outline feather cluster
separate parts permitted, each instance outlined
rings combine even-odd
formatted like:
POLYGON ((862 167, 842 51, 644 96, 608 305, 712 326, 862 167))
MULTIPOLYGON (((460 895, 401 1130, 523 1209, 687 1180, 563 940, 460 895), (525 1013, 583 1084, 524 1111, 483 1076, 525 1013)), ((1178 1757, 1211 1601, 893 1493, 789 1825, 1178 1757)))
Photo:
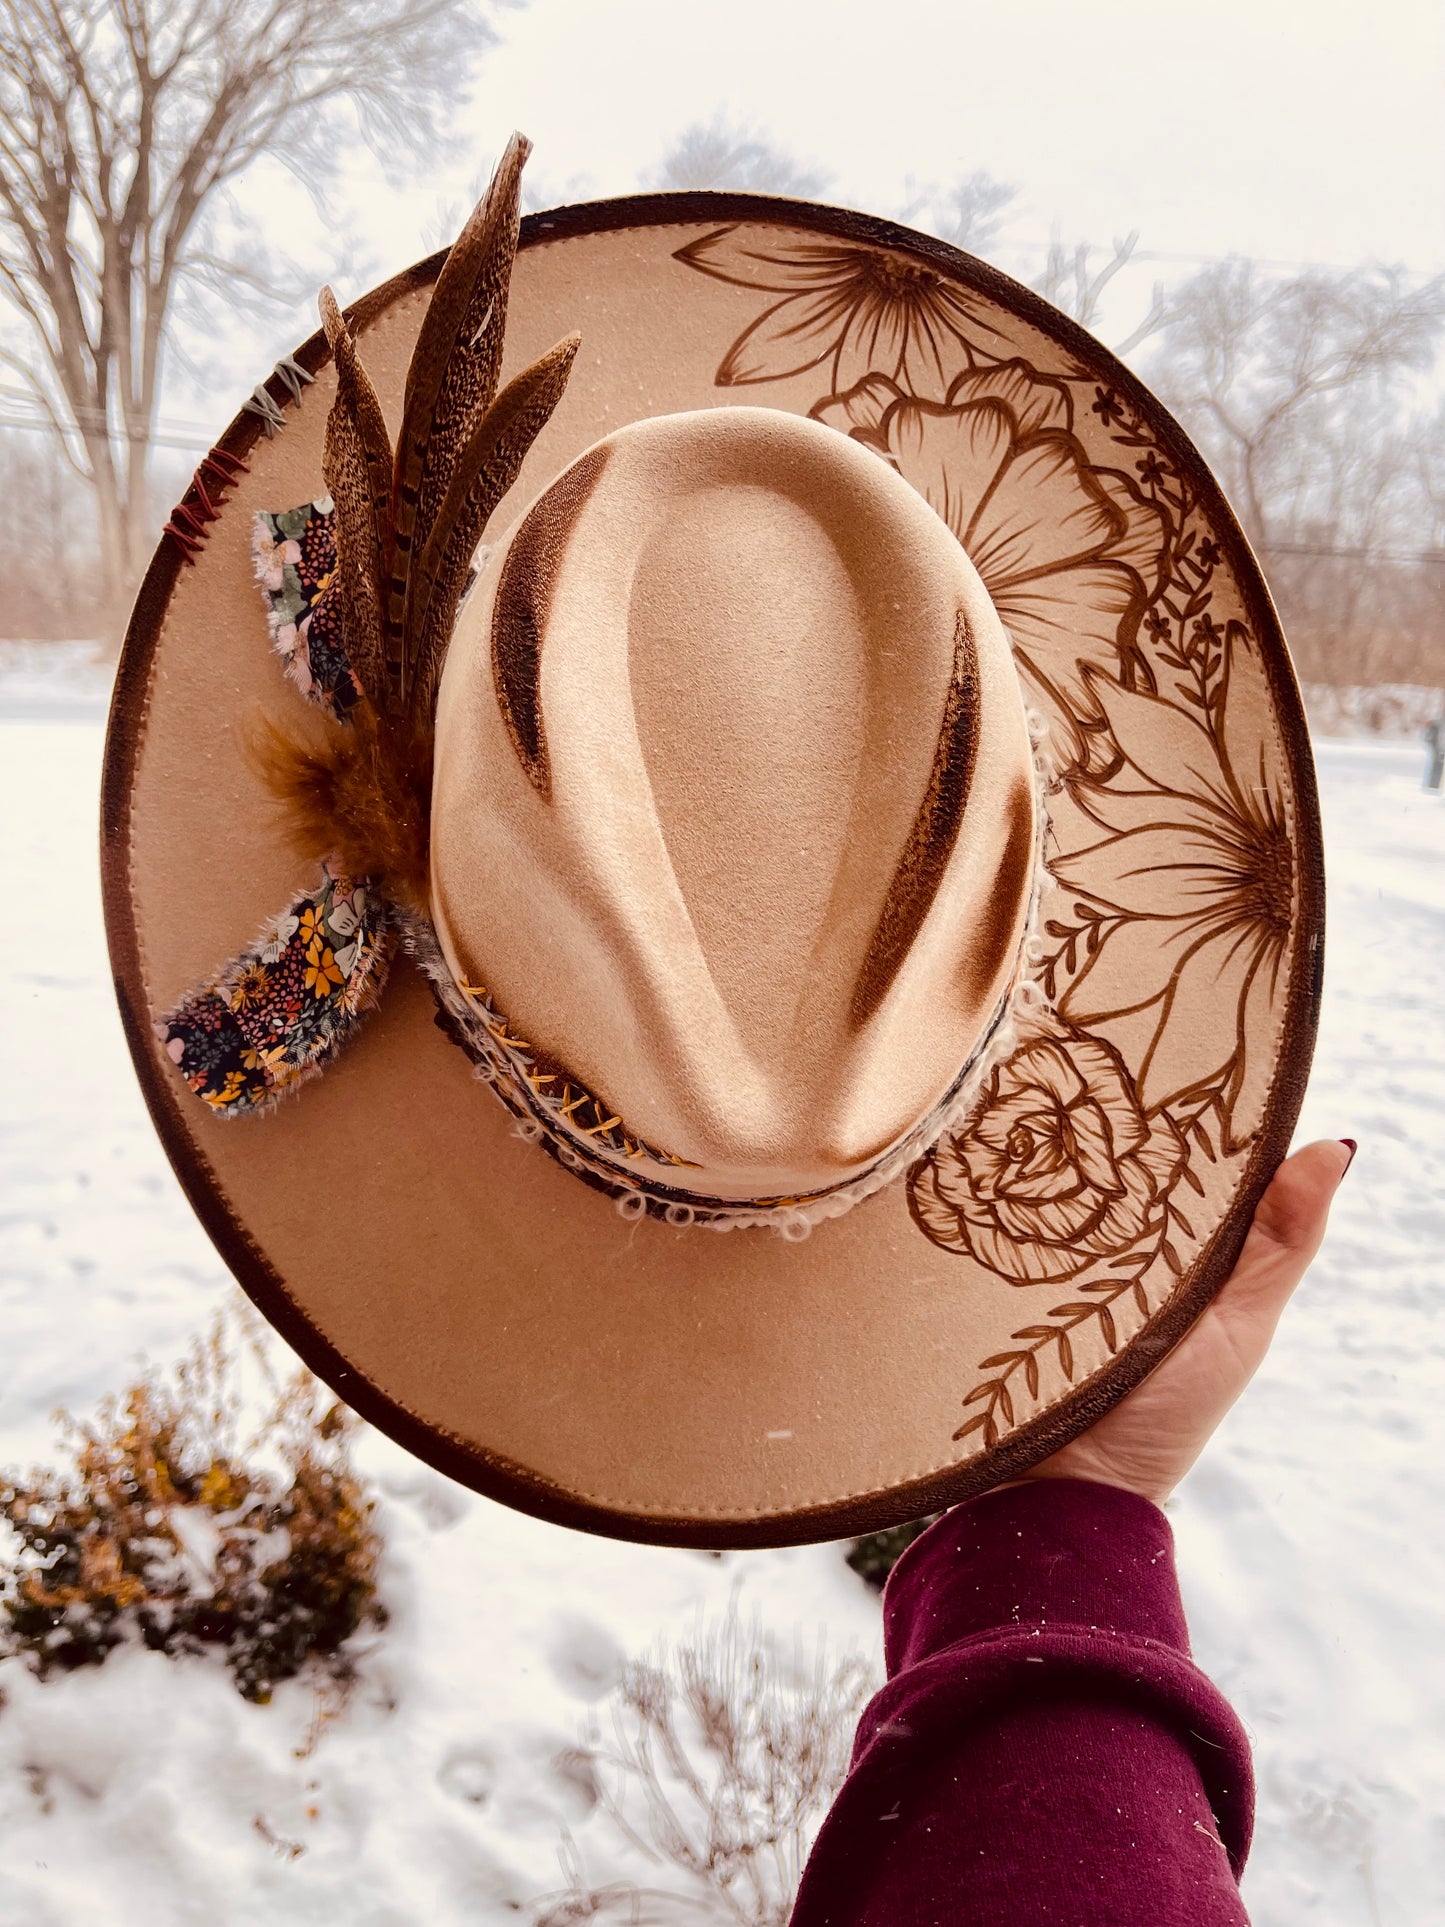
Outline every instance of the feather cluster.
POLYGON ((482 533, 564 391, 581 337, 567 336, 498 392, 510 279, 518 241, 521 173, 531 144, 514 135, 489 186, 442 267, 409 367, 399 437, 393 450, 380 404, 344 316, 329 287, 321 293, 319 310, 337 372, 337 388, 326 431, 322 468, 334 508, 345 648, 362 695, 344 723, 319 721, 305 730, 267 722, 252 745, 259 770, 286 810, 293 841, 310 858, 339 857, 350 875, 365 877, 393 901, 427 912, 429 815, 436 696, 458 606, 482 533))
POLYGON ((433 747, 430 730, 387 725, 369 702, 362 701, 344 722, 313 709, 300 724, 288 717, 285 727, 269 717, 259 718, 247 745, 253 765, 283 810, 285 831, 293 849, 309 863, 328 863, 341 874, 368 881, 388 901, 422 916, 429 915, 429 810, 433 747))

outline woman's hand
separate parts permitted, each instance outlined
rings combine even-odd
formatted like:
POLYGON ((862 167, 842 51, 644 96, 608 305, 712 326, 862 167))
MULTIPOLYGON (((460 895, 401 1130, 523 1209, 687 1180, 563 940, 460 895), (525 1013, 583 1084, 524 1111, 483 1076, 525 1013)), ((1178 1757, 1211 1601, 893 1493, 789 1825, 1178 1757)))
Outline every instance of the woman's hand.
POLYGON ((1072 1478, 1119 1486, 1160 1505, 1183 1477, 1262 1362, 1283 1309, 1321 1244, 1332 1199, 1354 1156, 1353 1142, 1328 1140, 1311 1143, 1283 1163, 1261 1199, 1235 1269, 1208 1308, 1159 1366, 1113 1409, 1072 1442, 1021 1476, 1025 1479, 1072 1478))

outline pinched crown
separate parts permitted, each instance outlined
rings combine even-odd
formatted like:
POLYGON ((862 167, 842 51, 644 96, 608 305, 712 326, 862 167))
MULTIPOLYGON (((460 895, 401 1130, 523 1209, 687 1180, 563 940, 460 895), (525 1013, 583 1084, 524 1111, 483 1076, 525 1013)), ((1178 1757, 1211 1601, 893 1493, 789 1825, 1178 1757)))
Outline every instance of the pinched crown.
POLYGON ((436 972, 457 1029, 514 1107, 572 1165, 622 1193, 720 1222, 844 1199, 935 1136, 1001 1018, 1018 966, 1036 869, 1035 783, 1028 733, 1007 639, 974 569, 946 525, 888 466, 834 431, 775 410, 726 408, 636 422, 595 445, 549 486, 489 559, 452 640, 438 706, 429 908, 444 966, 436 972))

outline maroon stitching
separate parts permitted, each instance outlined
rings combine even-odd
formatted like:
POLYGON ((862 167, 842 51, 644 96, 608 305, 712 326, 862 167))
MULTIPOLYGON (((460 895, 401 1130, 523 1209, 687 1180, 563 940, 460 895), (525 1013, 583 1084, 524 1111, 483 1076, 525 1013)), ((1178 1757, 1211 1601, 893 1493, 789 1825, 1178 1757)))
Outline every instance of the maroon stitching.
POLYGON ((185 495, 162 530, 175 539, 185 563, 190 566, 206 538, 208 524, 218 520, 225 493, 249 467, 244 461, 222 448, 214 447, 201 460, 185 495), (214 494, 207 492, 204 478, 210 476, 214 494), (187 498, 194 495, 197 499, 193 505, 187 498))

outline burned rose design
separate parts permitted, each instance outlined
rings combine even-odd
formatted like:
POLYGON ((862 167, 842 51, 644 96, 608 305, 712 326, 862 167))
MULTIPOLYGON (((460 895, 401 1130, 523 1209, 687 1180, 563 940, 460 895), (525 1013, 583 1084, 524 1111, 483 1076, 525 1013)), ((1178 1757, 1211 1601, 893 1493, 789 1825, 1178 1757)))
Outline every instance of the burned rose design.
POLYGON ((1185 1146, 1173 1124, 1161 1115, 1145 1116, 1119 1053, 1103 1041, 1078 1033, 1063 1032, 1031 1038, 991 1074, 978 1109, 915 1166, 909 1180, 909 1206, 922 1231, 938 1246, 974 1259, 1016 1286, 1073 1278, 1098 1262, 1138 1250, 1161 1235, 1166 1201, 1185 1159, 1185 1146))

